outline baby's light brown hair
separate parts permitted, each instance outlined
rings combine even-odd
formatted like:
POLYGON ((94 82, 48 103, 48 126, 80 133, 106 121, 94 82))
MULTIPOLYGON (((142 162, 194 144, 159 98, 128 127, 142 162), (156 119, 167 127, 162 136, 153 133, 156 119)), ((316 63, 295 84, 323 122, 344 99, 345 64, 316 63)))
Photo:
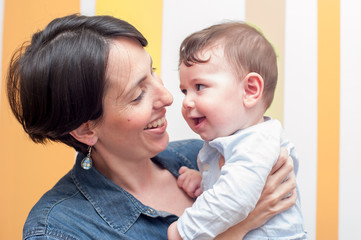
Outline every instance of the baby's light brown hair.
POLYGON ((188 67, 196 63, 205 63, 210 59, 201 59, 201 52, 214 44, 220 44, 224 50, 224 55, 227 61, 233 68, 238 76, 245 77, 248 73, 253 72, 257 73, 263 78, 264 82, 263 99, 266 110, 272 103, 278 75, 276 54, 272 46, 263 35, 263 34, 253 27, 245 23, 239 22, 228 22, 215 25, 192 34, 184 39, 180 47, 180 59, 179 64, 184 64, 188 67))

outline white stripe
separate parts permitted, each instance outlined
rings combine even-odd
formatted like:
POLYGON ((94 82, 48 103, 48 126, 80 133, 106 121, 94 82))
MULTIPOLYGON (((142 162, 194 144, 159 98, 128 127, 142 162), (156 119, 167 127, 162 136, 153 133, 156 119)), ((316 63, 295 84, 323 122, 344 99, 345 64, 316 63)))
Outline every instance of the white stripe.
POLYGON ((96 0, 80 0, 80 13, 83 15, 90 16, 94 16, 95 14, 96 4, 96 0))
POLYGON ((286 2, 285 56, 284 93, 284 125, 287 134, 295 144, 300 161, 300 168, 297 179, 300 189, 302 208, 304 216, 306 229, 309 234, 309 239, 315 239, 316 207, 317 156, 317 1, 310 0, 300 1, 294 1, 290 0, 286 2))
POLYGON ((167 118, 169 123, 168 131, 171 140, 194 138, 200 138, 196 134, 192 132, 184 120, 181 114, 181 106, 183 97, 179 89, 178 66, 178 55, 179 47, 184 38, 195 31, 197 31, 216 23, 226 20, 245 20, 245 0, 227 0, 223 1, 215 0, 199 0, 195 1, 191 0, 176 1, 168 0, 163 0, 163 19, 162 42, 161 70, 162 74, 162 78, 165 85, 174 96, 174 103, 168 110, 167 118))
POLYGON ((359 185, 361 182, 361 149, 360 145, 361 127, 361 77, 360 72, 361 40, 361 33, 359 30, 361 19, 360 13, 361 7, 361 2, 358 0, 340 0, 341 14, 341 47, 341 79, 340 126, 340 171, 339 204, 339 239, 356 239, 361 226, 360 216, 361 212, 361 188, 359 185))

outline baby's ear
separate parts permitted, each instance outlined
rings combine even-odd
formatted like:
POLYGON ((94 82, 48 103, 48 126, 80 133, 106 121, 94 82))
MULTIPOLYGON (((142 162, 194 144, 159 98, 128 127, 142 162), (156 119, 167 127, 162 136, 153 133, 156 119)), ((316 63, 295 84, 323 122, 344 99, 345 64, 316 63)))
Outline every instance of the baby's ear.
POLYGON ((256 105, 256 103, 260 101, 261 100, 264 87, 264 80, 258 73, 252 72, 248 74, 247 75, 243 80, 244 88, 244 99, 243 97, 244 104, 246 108, 251 108, 256 105))
POLYGON ((95 131, 91 129, 92 123, 93 122, 89 121, 85 123, 84 123, 81 125, 76 129, 70 132, 70 136, 71 135, 80 142, 85 144, 89 146, 93 146, 97 142, 98 138, 95 131))

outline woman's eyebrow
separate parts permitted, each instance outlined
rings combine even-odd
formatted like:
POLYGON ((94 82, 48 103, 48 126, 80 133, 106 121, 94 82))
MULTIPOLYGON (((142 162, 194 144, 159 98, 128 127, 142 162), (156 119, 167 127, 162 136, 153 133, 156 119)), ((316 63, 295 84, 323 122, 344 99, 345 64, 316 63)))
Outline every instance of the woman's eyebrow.
MULTIPOLYGON (((146 80, 148 76, 146 75, 144 76, 134 83, 130 89, 129 92, 131 92, 144 81, 146 80)), ((150 70, 152 70, 153 61, 150 55, 149 54, 150 62, 150 70)))
POLYGON ((150 69, 152 72, 153 68, 153 61, 151 56, 149 54, 150 60, 150 69))
MULTIPOLYGON (((142 83, 142 82, 146 80, 148 76, 146 75, 144 76, 140 79, 134 83, 130 90, 132 90, 142 83)), ((150 55, 149 54, 150 62, 150 69, 152 72, 153 61, 150 55)))
POLYGON ((143 76, 142 78, 135 82, 132 86, 129 91, 129 93, 132 93, 142 82, 146 80, 148 76, 143 76))

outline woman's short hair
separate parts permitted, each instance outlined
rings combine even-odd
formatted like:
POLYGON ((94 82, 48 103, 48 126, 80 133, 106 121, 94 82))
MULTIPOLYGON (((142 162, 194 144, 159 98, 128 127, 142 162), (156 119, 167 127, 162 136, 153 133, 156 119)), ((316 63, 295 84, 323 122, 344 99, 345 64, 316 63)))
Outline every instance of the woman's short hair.
POLYGON ((29 44, 25 43, 16 51, 11 60, 7 78, 7 93, 11 108, 15 116, 31 139, 37 143, 44 143, 50 140, 64 143, 74 148, 78 151, 85 153, 88 146, 78 141, 69 134, 73 130, 89 120, 99 120, 103 113, 103 96, 106 89, 106 69, 110 42, 119 37, 128 37, 138 40, 142 46, 147 46, 147 41, 141 33, 133 26, 125 21, 109 16, 93 16, 89 17, 76 14, 55 19, 47 25, 45 29, 34 34, 29 44))

